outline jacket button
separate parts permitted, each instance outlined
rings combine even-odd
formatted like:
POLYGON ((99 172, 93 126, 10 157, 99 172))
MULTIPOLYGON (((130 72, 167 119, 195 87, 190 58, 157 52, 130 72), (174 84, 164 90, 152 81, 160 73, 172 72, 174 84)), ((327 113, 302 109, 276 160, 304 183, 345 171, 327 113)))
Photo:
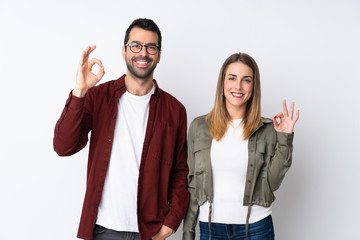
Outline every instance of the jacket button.
POLYGON ((253 167, 253 164, 250 164, 250 167, 253 167))
POLYGON ((113 140, 110 138, 107 140, 110 142, 113 140))
POLYGON ((105 161, 104 164, 107 165, 108 165, 108 161, 105 161))
POLYGON ((254 152, 254 150, 252 148, 250 152, 254 152))
POLYGON ((248 180, 248 183, 251 183, 251 180, 248 180))

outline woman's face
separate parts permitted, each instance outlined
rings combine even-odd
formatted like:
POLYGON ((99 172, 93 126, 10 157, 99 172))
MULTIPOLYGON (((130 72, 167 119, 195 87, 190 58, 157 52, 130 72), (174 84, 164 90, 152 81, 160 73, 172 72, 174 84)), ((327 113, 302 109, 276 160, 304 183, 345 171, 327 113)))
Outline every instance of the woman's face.
POLYGON ((252 94, 253 86, 253 73, 252 69, 248 66, 240 62, 234 62, 236 63, 231 63, 228 67, 226 71, 224 82, 224 93, 226 101, 226 107, 231 117, 235 114, 237 116, 241 115, 241 119, 245 113, 247 101, 251 98, 252 94))

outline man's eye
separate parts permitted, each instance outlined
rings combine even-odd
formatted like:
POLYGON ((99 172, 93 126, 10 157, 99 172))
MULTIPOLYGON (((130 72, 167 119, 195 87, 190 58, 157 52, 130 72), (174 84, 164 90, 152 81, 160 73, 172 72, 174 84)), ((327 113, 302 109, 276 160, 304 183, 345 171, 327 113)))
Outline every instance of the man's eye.
POLYGON ((131 46, 132 48, 136 49, 140 48, 140 45, 136 43, 132 43, 131 46))
POLYGON ((148 46, 148 49, 151 50, 156 50, 156 47, 154 46, 148 46))

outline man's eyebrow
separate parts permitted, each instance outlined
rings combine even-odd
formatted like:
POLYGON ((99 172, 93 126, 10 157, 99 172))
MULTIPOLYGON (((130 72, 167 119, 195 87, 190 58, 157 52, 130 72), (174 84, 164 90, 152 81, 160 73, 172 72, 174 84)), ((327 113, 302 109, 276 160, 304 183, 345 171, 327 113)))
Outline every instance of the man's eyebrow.
POLYGON ((157 46, 155 47, 159 46, 155 43, 149 43, 145 45, 148 46, 157 46))
POLYGON ((133 41, 130 43, 134 43, 141 44, 139 41, 133 41))
MULTIPOLYGON (((157 46, 157 44, 155 43, 150 43, 146 44, 146 46, 157 46)), ((143 44, 139 41, 135 41, 135 40, 130 43, 136 43, 141 45, 143 44)))

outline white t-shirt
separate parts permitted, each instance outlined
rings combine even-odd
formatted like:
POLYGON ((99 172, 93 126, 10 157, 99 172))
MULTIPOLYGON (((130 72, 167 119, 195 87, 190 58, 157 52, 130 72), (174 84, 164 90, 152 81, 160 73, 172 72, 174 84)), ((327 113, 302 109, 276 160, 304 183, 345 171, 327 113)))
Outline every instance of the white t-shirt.
POLYGON ((138 232, 137 215, 137 194, 139 169, 149 110, 149 100, 154 91, 154 85, 152 89, 146 96, 136 96, 126 91, 120 98, 118 104, 118 112, 115 129, 112 150, 102 195, 102 199, 98 209, 97 224, 112 230, 121 231, 138 232))
MULTIPOLYGON (((247 206, 243 206, 243 199, 245 188, 246 177, 248 162, 248 141, 242 139, 243 128, 241 123, 241 119, 235 119, 237 120, 232 120, 226 133, 220 141, 212 140, 211 151, 211 162, 213 177, 213 200, 211 221, 215 223, 234 224, 246 224, 246 220, 248 208, 247 206)), ((266 217, 271 214, 271 207, 266 208, 256 205, 252 205, 249 223, 254 223, 266 217)), ((209 210, 209 202, 206 202, 200 207, 199 220, 204 222, 208 222, 209 210)))

